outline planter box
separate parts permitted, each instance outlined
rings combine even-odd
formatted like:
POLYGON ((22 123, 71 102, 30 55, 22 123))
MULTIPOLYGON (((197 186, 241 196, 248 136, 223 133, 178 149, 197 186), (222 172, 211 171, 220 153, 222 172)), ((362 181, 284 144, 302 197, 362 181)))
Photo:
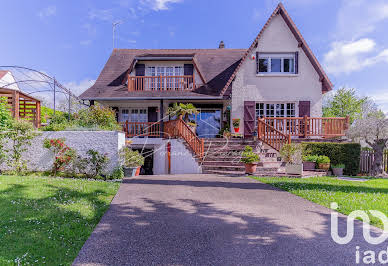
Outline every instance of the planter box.
POLYGON ((330 163, 319 163, 318 165, 319 169, 322 169, 327 171, 327 169, 328 171, 330 167, 330 163))
POLYGON ((309 162, 305 161, 307 162, 303 162, 303 170, 306 171, 314 171, 316 167, 316 163, 314 162, 309 162))
POLYGON ((343 168, 332 168, 333 174, 335 176, 343 176, 343 168))
POLYGON ((298 175, 302 175, 303 171, 303 165, 301 164, 286 164, 285 168, 286 174, 298 175))
POLYGON ((123 168, 124 173, 124 177, 134 177, 136 174, 136 172, 138 168, 136 167, 131 167, 129 168, 123 168))
POLYGON ((254 174, 256 171, 257 167, 257 163, 253 164, 245 164, 245 173, 248 174, 254 174))

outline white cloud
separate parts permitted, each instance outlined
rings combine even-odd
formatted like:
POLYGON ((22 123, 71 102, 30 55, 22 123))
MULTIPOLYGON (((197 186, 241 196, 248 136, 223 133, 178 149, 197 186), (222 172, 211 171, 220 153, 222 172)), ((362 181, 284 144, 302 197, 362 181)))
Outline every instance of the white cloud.
POLYGON ((56 14, 56 10, 57 12, 56 6, 49 6, 45 8, 38 12, 38 16, 42 19, 46 18, 47 17, 54 16, 56 14))
POLYGON ((113 9, 90 9, 88 15, 90 20, 91 19, 97 19, 105 21, 113 21, 114 16, 113 15, 113 9))
POLYGON ((64 86, 72 91, 72 93, 78 96, 95 83, 95 80, 85 79, 79 82, 71 81, 73 82, 68 82, 63 84, 64 86))
POLYGON ((342 0, 341 6, 337 14, 337 27, 334 35, 338 38, 352 40, 360 38, 366 34, 374 31, 382 21, 388 19, 388 1, 384 0, 342 0))
POLYGON ((383 50, 379 52, 376 51, 376 44, 374 40, 366 38, 351 42, 333 42, 331 45, 331 50, 324 55, 324 64, 328 73, 336 74, 349 73, 361 70, 369 66, 382 62, 388 62, 388 49, 383 50))
POLYGON ((140 4, 141 3, 145 6, 155 11, 165 10, 169 9, 168 4, 173 3, 179 3, 183 1, 184 0, 141 0, 140 4))
POLYGON ((80 45, 87 46, 91 44, 92 42, 92 40, 82 40, 81 42, 80 40, 80 45))

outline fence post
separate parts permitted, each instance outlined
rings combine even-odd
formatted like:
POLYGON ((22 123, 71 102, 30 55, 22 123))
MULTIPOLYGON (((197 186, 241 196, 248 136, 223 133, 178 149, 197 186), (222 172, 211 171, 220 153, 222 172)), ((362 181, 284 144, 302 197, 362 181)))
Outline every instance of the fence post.
POLYGON ((345 121, 344 130, 345 130, 349 129, 350 117, 348 116, 346 116, 345 121))
POLYGON ((258 130, 257 128, 258 132, 257 130, 258 134, 258 139, 261 139, 261 122, 259 117, 258 119, 258 130))
POLYGON ((308 119, 306 114, 304 117, 304 138, 307 138, 308 132, 307 133, 308 129, 308 123, 307 125, 308 119))

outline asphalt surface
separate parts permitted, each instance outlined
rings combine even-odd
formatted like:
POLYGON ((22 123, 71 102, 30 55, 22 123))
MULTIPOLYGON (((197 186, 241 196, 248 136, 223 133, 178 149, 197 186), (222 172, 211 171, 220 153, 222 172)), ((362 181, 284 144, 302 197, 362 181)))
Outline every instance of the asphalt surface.
MULTIPOLYGON (((224 177, 213 175, 174 175, 170 176, 143 176, 125 180, 121 186, 109 209, 84 245, 73 265, 295 265, 356 265, 356 246, 359 246, 360 260, 362 265, 363 252, 367 250, 387 250, 388 243, 373 245, 366 243, 362 235, 362 222, 356 221, 354 238, 349 244, 341 245, 334 242, 330 235, 330 216, 331 210, 286 192, 271 187, 246 177, 224 177)), ((342 236, 346 233, 346 216, 339 215, 339 231, 342 236)), ((380 229, 372 228, 375 233, 380 233, 380 229)))

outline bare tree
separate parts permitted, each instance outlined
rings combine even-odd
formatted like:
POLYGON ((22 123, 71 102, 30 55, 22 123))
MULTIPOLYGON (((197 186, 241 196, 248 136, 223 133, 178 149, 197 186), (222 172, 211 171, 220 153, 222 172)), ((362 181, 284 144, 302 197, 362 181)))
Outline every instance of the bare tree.
POLYGON ((371 167, 371 174, 374 176, 382 175, 384 173, 383 160, 383 156, 384 150, 388 143, 388 120, 383 112, 377 108, 376 104, 370 100, 364 103, 362 107, 361 114, 360 118, 356 119, 353 123, 348 131, 348 136, 352 139, 356 141, 364 142, 372 148, 374 152, 374 161, 371 167))

